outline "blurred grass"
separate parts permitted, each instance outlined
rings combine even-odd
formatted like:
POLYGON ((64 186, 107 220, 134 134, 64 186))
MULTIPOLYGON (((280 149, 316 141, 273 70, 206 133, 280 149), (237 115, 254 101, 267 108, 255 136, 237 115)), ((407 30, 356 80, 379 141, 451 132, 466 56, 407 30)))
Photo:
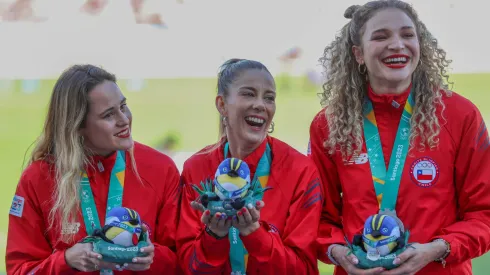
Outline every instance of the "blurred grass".
MULTIPOLYGON (((133 114, 133 136, 135 140, 154 146, 158 144, 165 134, 169 132, 178 133, 181 139, 179 151, 194 151, 217 140, 218 124, 218 116, 214 104, 214 99, 216 92, 216 79, 202 79, 153 79, 147 80, 140 91, 132 90, 127 80, 120 80, 119 85, 128 99, 128 104, 133 114)), ((0 146, 0 166, 4 181, 0 198, 0 207, 3 211, 0 220, 0 271, 5 270, 4 259, 9 207, 20 175, 27 159, 24 158, 41 130, 51 90, 56 80, 41 80, 39 86, 29 93, 24 92, 21 81, 0 80, 0 86, 0 146)), ((310 123, 315 114, 321 109, 317 93, 321 91, 307 82, 305 78, 293 78, 277 77, 277 109, 275 117, 275 131, 273 135, 288 143, 302 152, 306 151, 310 123)), ((490 121, 490 102, 487 98, 490 91, 486 79, 490 74, 474 74, 470 75, 453 75, 451 80, 455 82, 453 89, 473 101, 480 109, 486 121, 490 121)), ((488 274, 490 255, 474 261, 474 274, 488 274)), ((321 274, 331 274, 332 267, 320 263, 321 274)))

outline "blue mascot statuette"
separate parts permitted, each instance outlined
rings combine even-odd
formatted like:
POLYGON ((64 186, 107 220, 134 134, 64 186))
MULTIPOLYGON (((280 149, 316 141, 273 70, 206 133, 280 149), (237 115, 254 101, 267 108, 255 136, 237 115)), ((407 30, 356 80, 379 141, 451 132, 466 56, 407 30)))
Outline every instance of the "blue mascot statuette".
POLYGON ((368 217, 365 222, 362 234, 355 235, 352 244, 346 240, 351 252, 358 258, 359 262, 358 267, 362 269, 366 269, 378 267, 383 267, 387 269, 392 269, 398 266, 393 264, 393 260, 409 246, 408 242, 409 232, 405 229, 403 224, 394 211, 386 211, 381 211, 377 214, 368 217))
POLYGON ((236 158, 228 158, 221 162, 216 171, 214 180, 208 180, 201 183, 201 188, 195 185, 192 186, 199 194, 197 201, 201 203, 204 207, 210 211, 212 216, 218 212, 224 214, 228 217, 235 216, 238 210, 249 204, 255 205, 257 201, 261 200, 265 191, 269 190, 269 187, 263 188, 258 180, 251 182, 250 175, 250 170, 246 162, 236 158))

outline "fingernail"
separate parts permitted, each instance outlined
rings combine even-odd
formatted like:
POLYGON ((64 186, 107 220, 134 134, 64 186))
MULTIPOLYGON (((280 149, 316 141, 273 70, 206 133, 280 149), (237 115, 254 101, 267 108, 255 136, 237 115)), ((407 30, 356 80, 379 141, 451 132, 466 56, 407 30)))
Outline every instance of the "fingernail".
POLYGON ((118 269, 122 268, 119 266, 121 265, 119 265, 114 266, 118 269))
POLYGON ((210 210, 206 210, 204 213, 206 214, 204 215, 209 215, 210 214, 210 210))
POLYGON ((260 206, 260 201, 257 201, 256 204, 256 206, 260 206))
POLYGON ((142 249, 139 251, 144 252, 144 248, 140 248, 142 249))
POLYGON ((222 214, 220 219, 226 219, 227 217, 227 215, 226 214, 222 214))
POLYGON ((128 263, 124 263, 124 265, 122 266, 127 267, 128 265, 128 263))
POLYGON ((396 258, 395 259, 393 262, 394 265, 398 265, 400 263, 400 259, 398 257, 396 258))
POLYGON ((245 207, 244 208, 243 207, 241 211, 243 215, 245 212, 246 214, 247 209, 245 207))
POLYGON ((242 214, 242 212, 240 211, 236 213, 238 214, 236 215, 241 216, 242 214))
POLYGON ((227 217, 228 222, 230 220, 232 220, 232 217, 227 217))
POLYGON ((214 216, 218 219, 222 218, 221 217, 221 214, 218 213, 214 216))
POLYGON ((247 205, 248 209, 252 209, 253 207, 254 206, 250 203, 247 205))
POLYGON ((102 259, 102 256, 100 255, 97 256, 98 259, 102 259))
POLYGON ((135 262, 136 264, 137 260, 136 258, 135 258, 133 258, 133 262, 135 262))
MULTIPOLYGON (((237 216, 233 216, 233 220, 237 220, 237 216)), ((238 214, 240 214, 239 212, 238 214)))
POLYGON ((354 264, 358 264, 359 262, 357 258, 354 258, 353 260, 354 264))

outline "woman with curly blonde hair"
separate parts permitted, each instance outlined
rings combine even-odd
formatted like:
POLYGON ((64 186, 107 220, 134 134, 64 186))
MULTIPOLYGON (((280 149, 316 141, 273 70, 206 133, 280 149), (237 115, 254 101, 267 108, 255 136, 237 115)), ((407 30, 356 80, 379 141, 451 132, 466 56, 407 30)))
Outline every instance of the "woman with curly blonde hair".
MULTIPOLYGON (((318 240, 318 257, 324 263, 337 265, 335 274, 434 274, 471 274, 471 260, 490 250, 490 170, 483 168, 490 166, 490 143, 487 130, 481 115, 475 105, 458 94, 448 90, 448 61, 445 53, 409 4, 396 0, 381 0, 347 8, 344 16, 350 20, 342 29, 334 41, 326 47, 321 62, 328 73, 322 99, 323 108, 314 119, 310 127, 309 155, 316 162, 324 186, 325 198, 318 240), (393 259, 394 268, 370 268, 360 265, 360 259, 349 252, 351 243, 364 231, 364 236, 373 230, 382 231, 376 223, 364 223, 368 218, 378 213, 388 213, 408 229, 410 245, 393 259)), ((381 252, 376 239, 371 242, 360 239, 376 248, 366 252, 375 260, 381 252)))

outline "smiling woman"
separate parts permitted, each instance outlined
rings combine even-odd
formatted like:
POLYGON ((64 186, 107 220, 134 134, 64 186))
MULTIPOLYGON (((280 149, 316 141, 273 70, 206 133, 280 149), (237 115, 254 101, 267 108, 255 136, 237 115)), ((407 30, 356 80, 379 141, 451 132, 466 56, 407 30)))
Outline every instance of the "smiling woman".
POLYGON ((288 145, 268 135, 276 109, 276 91, 273 77, 262 63, 253 60, 231 59, 224 64, 218 76, 218 94, 215 100, 216 107, 221 117, 220 124, 220 140, 215 144, 207 147, 192 156, 185 162, 182 173, 183 192, 177 238, 179 263, 186 274, 206 273, 221 274, 317 274, 318 270, 314 244, 317 233, 322 197, 316 169, 308 158, 288 145), (256 205, 248 204, 232 217, 217 213, 211 215, 198 200, 198 195, 194 188, 202 182, 214 177, 216 170, 222 161, 230 157, 242 160, 250 168, 250 185, 260 185, 264 188, 270 188, 256 205))
POLYGON ((116 83, 115 76, 100 68, 90 65, 75 65, 64 71, 56 83, 53 90, 43 130, 33 151, 30 163, 22 175, 17 188, 13 206, 10 211, 6 261, 7 273, 12 274, 77 274, 83 272, 101 273, 101 271, 125 269, 136 272, 151 269, 152 273, 176 273, 175 235, 177 218, 179 175, 177 168, 170 158, 142 144, 133 141, 131 136, 132 116, 123 94, 116 83), (81 241, 88 235, 92 235, 104 225, 107 211, 116 206, 124 206, 139 213, 149 245, 143 248, 147 256, 134 258, 123 264, 116 264, 102 259, 102 255, 94 252, 94 244, 81 241))
POLYGON ((350 20, 331 44, 326 47, 321 61, 328 72, 322 100, 325 105, 312 122, 310 128, 311 151, 310 156, 316 163, 323 183, 326 197, 318 236, 318 256, 321 261, 337 265, 335 274, 383 274, 387 275, 410 274, 471 274, 471 260, 490 250, 490 171, 484 167, 490 166, 490 149, 484 141, 488 134, 480 112, 473 103, 447 88, 447 69, 449 62, 444 51, 409 4, 398 0, 379 0, 348 8, 343 15, 350 20), (384 227, 381 221, 394 218, 398 226, 384 227), (372 233, 371 227, 391 233, 384 236, 372 233), (377 222, 366 222, 372 217, 379 217, 377 222), (393 249, 382 252, 387 246, 393 249), (364 234, 358 234, 364 227, 364 234), (409 235, 404 228, 410 228, 409 235))

